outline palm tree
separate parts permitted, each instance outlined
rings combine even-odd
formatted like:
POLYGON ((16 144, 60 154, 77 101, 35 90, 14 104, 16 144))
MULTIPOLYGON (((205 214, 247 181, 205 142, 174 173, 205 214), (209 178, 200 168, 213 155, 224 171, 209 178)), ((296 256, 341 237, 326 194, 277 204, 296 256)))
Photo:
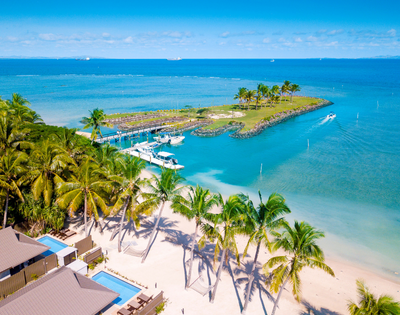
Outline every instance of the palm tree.
POLYGON ((27 155, 23 152, 16 151, 11 149, 7 149, 5 153, 1 156, 0 163, 0 186, 6 191, 5 208, 3 222, 3 229, 5 228, 7 223, 8 207, 10 194, 15 194, 21 201, 25 201, 24 200, 20 187, 24 180, 23 175, 26 171, 24 164, 27 160, 27 155))
POLYGON ((282 95, 283 95, 289 92, 289 88, 291 83, 289 82, 291 81, 286 80, 282 86, 280 92, 281 90, 281 95, 280 95, 282 99, 282 95))
POLYGON ((258 93, 255 97, 254 100, 255 98, 256 104, 256 111, 258 108, 258 104, 263 98, 262 94, 258 93))
POLYGON ((291 104, 293 100, 293 95, 297 92, 301 91, 301 89, 299 85, 295 84, 291 84, 289 87, 289 91, 291 92, 291 104))
POLYGON ((358 298, 359 299, 358 306, 355 302, 349 301, 348 305, 348 309, 351 315, 400 315, 400 303, 395 301, 394 301, 393 297, 386 295, 382 295, 378 297, 378 298, 371 293, 368 288, 365 284, 363 280, 359 279, 356 282, 357 286, 358 298))
POLYGON ((240 196, 245 207, 248 218, 246 221, 246 232, 250 237, 242 257, 246 257, 248 249, 251 243, 257 244, 256 251, 248 284, 244 307, 241 314, 245 314, 248 306, 253 282, 255 269, 257 262, 261 243, 270 248, 270 242, 268 238, 268 233, 275 231, 278 228, 285 222, 284 215, 291 212, 289 208, 286 204, 283 196, 273 192, 269 197, 266 203, 263 202, 260 190, 259 192, 260 203, 256 209, 253 204, 253 203, 248 196, 240 195, 240 196))
POLYGON ((46 206, 50 206, 52 201, 54 188, 56 184, 62 182, 61 172, 70 166, 75 164, 73 159, 68 156, 61 148, 54 144, 48 139, 38 144, 31 154, 29 164, 28 166, 30 170, 28 176, 31 182, 31 189, 35 200, 38 200, 42 195, 46 206))
POLYGON ((229 264, 229 253, 232 252, 236 257, 238 265, 240 265, 239 253, 236 245, 235 234, 243 233, 244 227, 243 220, 245 219, 245 215, 241 207, 241 199, 237 196, 231 196, 224 202, 221 195, 219 197, 219 204, 222 205, 222 209, 221 213, 215 214, 210 213, 208 219, 214 225, 207 224, 203 225, 202 229, 204 234, 198 243, 200 248, 204 247, 206 239, 212 241, 216 240, 216 244, 214 252, 214 263, 218 261, 218 255, 222 249, 222 253, 216 277, 216 280, 210 302, 213 303, 215 299, 218 285, 220 280, 223 267, 225 263, 229 264))
POLYGON ((121 166, 121 175, 112 175, 108 178, 118 184, 118 198, 110 212, 114 215, 123 209, 123 211, 119 225, 118 246, 118 251, 121 252, 121 238, 122 230, 127 209, 129 209, 129 217, 133 217, 136 226, 139 226, 138 212, 135 210, 138 203, 138 199, 141 189, 139 188, 145 184, 145 180, 140 179, 140 173, 146 166, 144 161, 136 157, 129 155, 124 155, 124 162, 121 166))
POLYGON ((97 207, 99 207, 104 213, 108 213, 107 200, 108 193, 111 191, 111 182, 105 179, 97 164, 91 158, 87 157, 75 170, 75 175, 72 175, 68 182, 60 182, 57 186, 57 192, 59 196, 56 201, 60 208, 68 210, 71 216, 81 207, 83 202, 84 210, 84 217, 85 235, 88 236, 87 225, 87 216, 94 214, 96 221, 99 217, 97 207))
POLYGON ((239 101, 239 105, 241 109, 241 102, 245 99, 245 95, 247 91, 247 89, 243 87, 242 87, 238 89, 238 93, 236 95, 235 93, 234 99, 238 99, 239 101))
POLYGON ((254 100, 256 92, 255 90, 248 90, 245 95, 245 99, 248 105, 248 109, 246 110, 249 110, 250 103, 253 99, 254 100))
POLYGON ((76 133, 77 129, 69 129, 64 127, 61 131, 55 134, 54 135, 54 139, 57 144, 67 153, 70 158, 74 159, 78 156, 84 153, 85 149, 80 147, 77 142, 76 133))
POLYGON ((271 95, 272 95, 272 91, 268 86, 264 85, 261 88, 261 93, 263 98, 266 99, 267 104, 268 102, 268 100, 271 95))
POLYGON ((160 211, 156 222, 152 232, 149 239, 149 242, 146 248, 142 259, 142 263, 144 262, 148 254, 154 236, 158 227, 159 222, 161 218, 164 207, 166 202, 171 201, 179 194, 183 187, 177 187, 184 179, 175 171, 171 169, 163 169, 159 178, 153 174, 152 180, 154 184, 148 183, 150 192, 142 193, 144 200, 137 208, 137 211, 141 211, 152 212, 160 206, 160 211))
POLYGON ((271 272, 272 278, 268 283, 273 293, 278 293, 271 315, 274 315, 282 293, 285 286, 289 281, 292 285, 292 292, 296 300, 300 303, 301 285, 301 281, 299 275, 300 271, 305 267, 318 268, 334 276, 333 270, 324 263, 324 254, 320 247, 316 244, 316 240, 324 237, 324 233, 316 229, 307 223, 302 221, 299 224, 296 220, 293 228, 287 223, 283 223, 284 232, 278 235, 272 246, 273 251, 280 249, 284 250, 289 254, 282 256, 277 256, 273 257, 263 266, 267 277, 269 273, 268 269, 278 266, 271 272))
POLYGON ((21 106, 31 105, 31 103, 21 95, 17 93, 13 93, 12 95, 12 99, 11 100, 7 100, 8 105, 12 107, 21 106))
POLYGON ((84 129, 93 128, 91 134, 92 144, 99 134, 102 138, 101 127, 112 127, 112 125, 106 122, 105 123, 106 116, 103 110, 97 108, 92 111, 88 111, 90 112, 90 117, 83 117, 81 123, 82 123, 86 125, 82 128, 84 129))
POLYGON ((8 148, 12 148, 16 149, 17 148, 24 149, 31 148, 32 144, 24 139, 29 131, 30 130, 26 128, 22 129, 18 129, 11 117, 7 116, 7 113, 3 113, 0 117, 0 151, 4 151, 8 148))
MULTIPOLYGON (((272 96, 277 96, 279 94, 280 96, 281 91, 280 87, 278 85, 274 85, 271 90, 271 95, 272 93, 271 97, 272 98, 272 96)), ((271 99, 271 103, 273 100, 273 99, 271 99)))
POLYGON ((212 195, 208 189, 204 189, 198 185, 195 188, 191 186, 188 193, 186 198, 180 195, 176 196, 173 200, 171 208, 177 213, 181 214, 189 220, 195 219, 195 230, 193 238, 190 247, 191 254, 189 270, 188 276, 185 288, 187 289, 190 284, 193 264, 194 252, 194 246, 197 238, 198 232, 199 227, 203 226, 205 222, 204 221, 209 215, 209 211, 214 206, 218 204, 218 195, 212 195))

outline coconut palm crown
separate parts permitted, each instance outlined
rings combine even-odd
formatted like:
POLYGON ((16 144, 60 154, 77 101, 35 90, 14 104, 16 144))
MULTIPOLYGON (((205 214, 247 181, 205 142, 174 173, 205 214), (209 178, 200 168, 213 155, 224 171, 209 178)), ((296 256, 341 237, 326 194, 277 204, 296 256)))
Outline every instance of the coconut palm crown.
POLYGON ((300 273, 304 267, 319 268, 334 277, 334 271, 324 263, 324 254, 322 250, 316 243, 317 240, 325 236, 323 232, 314 228, 306 222, 300 222, 295 221, 293 228, 287 223, 283 223, 284 231, 278 235, 272 246, 273 251, 281 249, 288 253, 285 255, 272 257, 263 267, 267 277, 271 276, 267 283, 273 293, 278 293, 271 315, 274 315, 282 292, 286 284, 290 282, 292 286, 292 292, 296 300, 299 302, 301 298, 301 286, 300 273), (270 276, 269 269, 273 269, 270 276))
POLYGON ((91 138, 93 143, 94 140, 96 140, 98 135, 102 138, 101 127, 112 127, 112 125, 106 122, 105 123, 106 116, 103 109, 99 109, 97 108, 92 111, 88 111, 90 112, 90 116, 88 117, 83 117, 81 121, 85 126, 82 128, 85 129, 92 128, 91 138))
POLYGON ((378 297, 371 293, 369 289, 366 285, 363 280, 359 279, 356 281, 357 287, 358 299, 358 303, 352 302, 354 301, 349 301, 348 308, 350 315, 400 315, 400 302, 394 301, 393 297, 386 295, 382 295, 378 297))

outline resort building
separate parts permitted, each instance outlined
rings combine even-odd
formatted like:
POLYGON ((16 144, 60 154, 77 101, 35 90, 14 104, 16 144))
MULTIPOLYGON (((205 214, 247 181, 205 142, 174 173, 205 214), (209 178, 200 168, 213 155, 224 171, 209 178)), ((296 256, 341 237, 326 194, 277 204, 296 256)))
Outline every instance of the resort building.
POLYGON ((87 277, 73 271, 69 268, 63 266, 28 285, 0 302, 0 314, 5 315, 28 314, 53 315, 68 315, 72 314, 77 315, 92 315, 97 314, 104 308, 117 298, 119 294, 92 280, 87 277))
POLYGON ((10 227, 0 230, 0 283, 14 274, 25 268, 30 264, 35 262, 38 256, 50 249, 50 247, 32 239, 14 230, 10 227))

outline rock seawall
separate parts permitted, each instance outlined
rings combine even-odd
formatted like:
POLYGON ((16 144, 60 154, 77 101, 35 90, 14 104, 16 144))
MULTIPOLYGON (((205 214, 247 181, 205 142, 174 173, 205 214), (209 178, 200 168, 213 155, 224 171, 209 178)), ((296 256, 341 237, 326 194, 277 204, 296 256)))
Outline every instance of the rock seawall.
POLYGON ((251 138, 260 134, 266 129, 288 120, 294 117, 299 116, 306 113, 314 111, 319 109, 334 104, 328 100, 324 100, 314 105, 307 105, 292 109, 280 112, 266 118, 261 119, 251 130, 244 132, 240 131, 245 127, 244 123, 234 121, 229 124, 223 126, 216 129, 208 129, 200 128, 196 130, 190 134, 198 136, 209 137, 218 136, 228 131, 237 129, 237 131, 228 136, 239 139, 251 138))

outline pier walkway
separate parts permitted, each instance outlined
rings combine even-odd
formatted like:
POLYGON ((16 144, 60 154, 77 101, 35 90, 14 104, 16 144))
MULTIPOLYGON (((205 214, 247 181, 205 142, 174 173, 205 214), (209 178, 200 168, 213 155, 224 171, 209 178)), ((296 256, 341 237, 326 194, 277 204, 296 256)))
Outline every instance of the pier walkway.
POLYGON ((104 135, 104 137, 95 139, 97 140, 94 141, 98 143, 103 143, 113 141, 111 140, 119 141, 123 138, 130 137, 128 136, 138 135, 142 133, 153 132, 151 131, 159 130, 165 128, 165 125, 157 125, 159 126, 154 126, 146 128, 126 131, 119 131, 112 133, 104 135))

